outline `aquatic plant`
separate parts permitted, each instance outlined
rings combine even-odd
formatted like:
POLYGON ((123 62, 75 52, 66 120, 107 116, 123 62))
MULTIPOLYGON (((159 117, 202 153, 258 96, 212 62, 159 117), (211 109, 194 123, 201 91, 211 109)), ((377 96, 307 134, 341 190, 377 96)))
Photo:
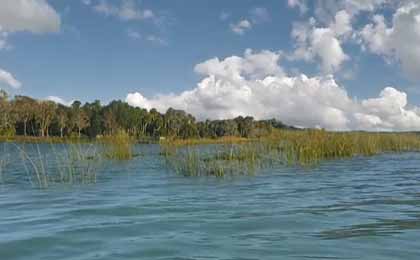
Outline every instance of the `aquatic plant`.
POLYGON ((165 146, 186 146, 210 144, 235 144, 246 143, 252 141, 252 139, 248 138, 233 136, 222 136, 224 137, 214 138, 199 138, 177 139, 164 139, 160 140, 160 144, 165 146))
POLYGON ((117 133, 111 136, 107 136, 103 138, 99 141, 105 145, 104 149, 104 153, 106 157, 110 159, 123 160, 129 160, 133 158, 133 140, 128 133, 120 129, 117 133))
POLYGON ((222 176, 226 174, 247 174, 254 173, 256 169, 271 167, 281 164, 294 165, 305 167, 311 167, 325 160, 348 158, 355 156, 370 156, 381 153, 392 152, 420 151, 420 136, 412 133, 377 133, 355 132, 330 132, 322 130, 307 130, 297 131, 284 130, 275 131, 269 136, 257 139, 252 139, 245 143, 231 144, 215 144, 212 149, 203 149, 206 145, 194 144, 195 149, 190 145, 183 146, 178 143, 173 144, 167 143, 163 146, 163 155, 175 171, 189 176, 202 175, 211 175, 222 176))
POLYGON ((178 173, 187 176, 193 176, 212 175, 220 177, 227 175, 240 174, 253 174, 255 170, 262 167, 262 163, 260 151, 256 146, 246 145, 217 145, 213 146, 190 146, 174 148, 170 149, 166 146, 161 154, 165 156, 168 167, 178 173))
POLYGON ((97 179, 97 174, 99 166, 101 165, 102 157, 96 145, 92 144, 87 145, 79 144, 62 145, 58 150, 52 144, 49 151, 50 152, 42 151, 38 144, 29 146, 14 144, 20 153, 22 160, 22 164, 28 176, 31 183, 41 188, 48 188, 52 183, 71 184, 79 183, 82 184, 95 183, 97 179))

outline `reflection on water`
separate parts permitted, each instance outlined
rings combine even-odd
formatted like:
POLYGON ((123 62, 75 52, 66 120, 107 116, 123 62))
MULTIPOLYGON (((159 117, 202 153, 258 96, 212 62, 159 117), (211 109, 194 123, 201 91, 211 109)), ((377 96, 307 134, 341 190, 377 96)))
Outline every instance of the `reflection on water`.
POLYGON ((31 188, 25 172, 19 165, 19 156, 15 153, 3 174, 3 182, 0 186, 0 259, 277 259, 420 259, 419 241, 420 234, 420 154, 415 153, 387 155, 326 162, 315 168, 282 167, 260 171, 257 175, 220 178, 209 177, 189 178, 177 175, 167 170, 156 146, 150 145, 137 147, 144 155, 127 162, 107 162, 98 174, 97 184, 84 185, 65 185, 57 184, 45 189, 31 188))

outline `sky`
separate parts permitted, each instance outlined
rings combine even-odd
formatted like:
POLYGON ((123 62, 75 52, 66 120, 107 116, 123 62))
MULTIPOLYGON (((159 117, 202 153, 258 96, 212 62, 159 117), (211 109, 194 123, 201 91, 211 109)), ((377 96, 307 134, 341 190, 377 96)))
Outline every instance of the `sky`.
POLYGON ((420 0, 247 0, 235 1, 187 0, 0 0, 0 88, 12 95, 26 95, 68 104, 75 100, 90 102, 98 99, 105 104, 115 99, 127 101, 130 105, 164 112, 170 107, 185 110, 200 119, 219 119, 250 115, 258 119, 274 118, 296 126, 325 128, 333 130, 420 130, 420 0))

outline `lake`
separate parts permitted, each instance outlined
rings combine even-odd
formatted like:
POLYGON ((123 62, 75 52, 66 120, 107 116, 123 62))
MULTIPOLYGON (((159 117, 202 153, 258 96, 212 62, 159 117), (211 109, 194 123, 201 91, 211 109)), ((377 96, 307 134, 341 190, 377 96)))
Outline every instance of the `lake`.
MULTIPOLYGON (((318 166, 310 168, 283 166, 260 170, 253 176, 201 177, 184 177, 167 169, 156 145, 137 145, 137 149, 143 154, 130 161, 107 161, 99 171, 96 184, 54 184, 43 190, 30 184, 27 171, 23 169, 20 156, 16 149, 8 149, 10 164, 5 167, 0 186, 0 259, 8 260, 21 259, 169 259, 370 259, 420 259, 420 153, 389 154, 323 162, 318 166)), ((51 149, 41 145, 43 150, 51 149)))

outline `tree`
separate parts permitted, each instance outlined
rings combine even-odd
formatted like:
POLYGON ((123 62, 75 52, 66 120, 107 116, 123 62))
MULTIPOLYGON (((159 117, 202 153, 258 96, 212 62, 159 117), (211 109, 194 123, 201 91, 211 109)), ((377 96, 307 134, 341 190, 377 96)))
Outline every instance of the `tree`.
POLYGON ((86 103, 83 107, 83 109, 86 113, 89 118, 90 125, 86 128, 87 135, 90 137, 95 137, 103 133, 104 125, 103 113, 103 109, 99 100, 96 100, 92 103, 86 103))
POLYGON ((79 101, 74 101, 72 105, 71 112, 71 118, 70 122, 72 127, 77 129, 78 136, 80 139, 82 130, 89 126, 89 118, 87 114, 81 107, 81 102, 79 101))
POLYGON ((104 116, 104 124, 106 132, 110 135, 113 135, 118 129, 118 124, 114 115, 112 111, 108 110, 109 111, 105 111, 104 116))
POLYGON ((4 92, 6 91, 0 89, 0 135, 13 135, 15 132, 14 123, 15 125, 15 119, 14 114, 12 110, 12 107, 9 101, 7 92, 4 92))
POLYGON ((57 104, 51 101, 39 101, 36 107, 36 115, 35 117, 39 127, 39 132, 42 137, 49 136, 49 128, 53 118, 57 104))
POLYGON ((30 119, 31 120, 34 116, 34 107, 36 107, 36 101, 33 99, 29 97, 25 96, 16 96, 14 100, 14 104, 13 106, 18 120, 23 123, 23 130, 24 136, 27 136, 27 125, 30 119))
POLYGON ((60 105, 57 110, 56 115, 56 117, 59 129, 60 129, 60 137, 63 138, 64 134, 64 129, 67 127, 69 119, 68 112, 66 108, 66 107, 60 105))

